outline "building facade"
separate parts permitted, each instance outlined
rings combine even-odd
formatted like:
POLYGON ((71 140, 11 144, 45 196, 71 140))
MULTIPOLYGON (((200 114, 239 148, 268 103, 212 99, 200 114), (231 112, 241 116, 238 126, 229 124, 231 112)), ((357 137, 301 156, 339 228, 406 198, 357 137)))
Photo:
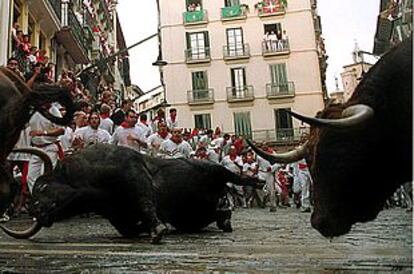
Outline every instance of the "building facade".
MULTIPOLYGON (((70 70, 76 73, 96 62, 109 56, 117 50, 125 47, 125 43, 116 12, 116 1, 109 0, 2 0, 0 4, 1 11, 0 24, 0 65, 5 65, 8 58, 12 56, 14 49, 12 33, 13 27, 18 23, 19 31, 30 36, 30 44, 40 50, 45 50, 50 63, 55 64, 55 80, 58 80, 59 76, 63 70, 70 70)), ((86 84, 92 95, 97 95, 96 89, 101 81, 112 84, 119 94, 123 97, 124 89, 130 84, 129 77, 129 64, 125 55, 112 62, 101 62, 101 65, 85 74, 86 84)))
POLYGON ((291 118, 284 110, 292 110, 309 115, 313 115, 324 106, 324 101, 327 97, 324 83, 326 66, 326 59, 316 1, 282 0, 230 0, 222 1, 182 0, 178 1, 160 0, 160 29, 162 44, 162 56, 169 63, 163 69, 167 100, 170 105, 178 110, 179 125, 188 128, 214 128, 218 126, 225 132, 246 136, 254 139, 280 142, 296 140, 300 137, 302 128, 299 122, 291 118))
POLYGON ((412 0, 380 0, 380 13, 378 16, 376 33, 375 36, 373 53, 377 55, 381 55, 400 42, 410 37, 413 32, 413 5, 412 0))

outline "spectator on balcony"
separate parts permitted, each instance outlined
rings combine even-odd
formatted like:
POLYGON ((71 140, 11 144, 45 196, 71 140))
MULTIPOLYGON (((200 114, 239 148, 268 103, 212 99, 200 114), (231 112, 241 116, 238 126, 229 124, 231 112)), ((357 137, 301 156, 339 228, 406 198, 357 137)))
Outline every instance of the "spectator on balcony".
POLYGON ((277 49, 277 37, 275 32, 273 31, 271 31, 268 37, 270 43, 270 47, 272 51, 276 51, 277 49))
POLYGON ((20 24, 18 22, 14 22, 11 30, 12 42, 12 51, 14 52, 19 44, 20 44, 20 40, 18 34, 18 33, 20 30, 20 24))
POLYGON ((202 7, 201 9, 201 4, 199 3, 197 3, 195 7, 195 11, 201 11, 202 7))
POLYGON ((16 33, 17 38, 13 41, 14 49, 13 53, 13 57, 15 57, 19 59, 19 60, 24 58, 24 53, 22 49, 23 37, 24 36, 23 31, 19 30, 16 33))
POLYGON ((265 50, 268 51, 272 49, 270 38, 269 36, 269 32, 268 31, 266 32, 265 33, 263 37, 263 42, 265 50))
POLYGON ((25 77, 27 85, 32 88, 36 84, 45 83, 49 83, 49 80, 47 76, 47 72, 45 69, 43 64, 41 63, 36 63, 34 66, 33 70, 30 71, 25 74, 25 77))
POLYGON ((288 36, 286 30, 283 30, 282 35, 282 39, 284 48, 288 48, 288 36))
POLYGON ((23 40, 21 44, 21 48, 25 55, 26 56, 30 54, 32 46, 31 45, 30 40, 30 36, 28 34, 24 34, 26 35, 23 35, 23 40))
POLYGON ((279 28, 276 33, 277 41, 277 46, 278 50, 283 50, 283 39, 282 41, 283 37, 282 32, 279 28))
POLYGON ((14 72, 15 73, 23 79, 25 78, 19 69, 19 63, 16 57, 10 57, 7 62, 7 68, 14 72))
POLYGON ((194 12, 196 8, 196 7, 195 3, 192 3, 188 5, 187 10, 190 12, 194 12))
POLYGON ((37 51, 36 60, 36 62, 39 62, 45 64, 43 65, 47 65, 48 61, 48 57, 46 55, 46 50, 42 49, 41 49, 37 51))
POLYGON ((27 56, 27 59, 29 63, 29 66, 30 70, 32 69, 37 62, 37 56, 38 52, 37 47, 33 47, 35 46, 31 47, 30 52, 27 56))

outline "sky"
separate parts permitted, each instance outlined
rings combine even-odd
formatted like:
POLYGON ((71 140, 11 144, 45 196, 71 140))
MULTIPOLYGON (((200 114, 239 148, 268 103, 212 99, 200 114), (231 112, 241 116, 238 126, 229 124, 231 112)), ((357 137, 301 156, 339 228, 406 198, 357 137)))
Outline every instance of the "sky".
MULTIPOLYGON (((354 0, 350 1, 336 0, 317 0, 318 8, 318 12, 321 17, 322 23, 322 34, 325 39, 325 43, 328 57, 327 82, 328 91, 336 90, 335 77, 339 79, 342 71, 342 67, 352 63, 352 52, 355 46, 355 41, 357 42, 360 49, 365 51, 372 52, 377 18, 379 11, 379 0, 354 0)), ((134 0, 119 0, 117 8, 127 45, 133 44, 157 32, 157 17, 156 0, 150 0, 141 1, 134 0)), ((152 66, 158 55, 157 39, 155 38, 140 45, 130 50, 131 76, 132 83, 137 85, 145 92, 159 85, 159 75, 157 67, 152 66)), ((341 81, 339 80, 339 88, 342 89, 341 81)), ((180 0, 170 0, 173 1, 182 1, 180 0)))

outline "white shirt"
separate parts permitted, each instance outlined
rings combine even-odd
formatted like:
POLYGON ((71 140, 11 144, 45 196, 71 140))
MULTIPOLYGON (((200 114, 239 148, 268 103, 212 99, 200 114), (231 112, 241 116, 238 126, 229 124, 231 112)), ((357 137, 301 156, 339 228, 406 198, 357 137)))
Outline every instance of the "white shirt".
POLYGON ((138 151, 140 150, 140 147, 136 142, 128 140, 128 135, 130 135, 140 140, 141 141, 146 143, 146 140, 141 129, 137 127, 127 128, 125 128, 121 126, 119 126, 115 131, 110 141, 111 144, 128 147, 138 151))
MULTIPOLYGON (((15 146, 15 148, 31 147, 30 146, 30 139, 31 139, 29 134, 30 132, 30 127, 26 127, 25 129, 21 131, 20 136, 15 146)), ((7 158, 7 159, 11 161, 29 161, 31 157, 31 154, 16 152, 11 152, 7 158)))
POLYGON ((177 144, 170 139, 168 139, 161 143, 160 150, 162 152, 164 152, 168 154, 166 158, 190 158, 190 155, 193 150, 192 149, 188 142, 187 142, 183 140, 181 143, 177 144))
POLYGON ((237 156, 234 161, 230 159, 230 155, 226 155, 222 160, 220 164, 227 168, 229 170, 237 174, 240 174, 240 167, 244 166, 243 165, 243 163, 241 157, 237 156))
POLYGON ((174 122, 172 121, 171 117, 168 117, 166 120, 167 126, 170 130, 171 129, 178 127, 178 122, 177 117, 174 122))
POLYGON ((220 157, 219 153, 218 153, 213 149, 209 149, 207 152, 208 160, 209 160, 218 164, 219 162, 220 157))
POLYGON ((150 135, 147 139, 147 141, 148 147, 153 148, 159 148, 164 141, 170 139, 171 135, 172 136, 169 132, 165 138, 163 138, 157 133, 150 135))
POLYGON ((69 126, 65 128, 65 132, 64 134, 59 136, 58 139, 60 142, 62 146, 63 151, 67 151, 71 149, 72 147, 72 143, 74 135, 74 133, 71 127, 69 127, 69 126))
POLYGON ((243 164, 243 174, 247 175, 248 176, 252 177, 256 175, 255 171, 257 167, 257 163, 256 162, 248 163, 247 162, 243 164))
MULTIPOLYGON (((36 112, 31 118, 29 122, 29 125, 32 131, 36 130, 41 131, 49 131, 47 130, 58 128, 59 126, 53 123, 38 112, 36 112)), ((35 145, 42 145, 54 143, 58 141, 58 136, 33 136, 31 140, 31 142, 35 145)), ((49 113, 56 117, 57 117, 61 118, 62 116, 59 110, 56 106, 52 105, 49 110, 49 113)))
POLYGON ((153 132, 152 128, 148 123, 147 125, 141 122, 139 122, 136 124, 136 128, 137 127, 141 128, 145 137, 148 138, 151 134, 152 136, 153 132))
POLYGON ((74 138, 78 137, 84 141, 86 145, 88 144, 105 143, 109 143, 109 142, 111 138, 110 134, 105 130, 98 128, 99 129, 94 129, 89 126, 88 126, 77 129, 74 133, 74 138))
POLYGON ((104 119, 101 118, 101 119, 100 123, 99 128, 105 130, 110 134, 114 133, 113 132, 113 126, 114 124, 112 120, 108 117, 104 119))

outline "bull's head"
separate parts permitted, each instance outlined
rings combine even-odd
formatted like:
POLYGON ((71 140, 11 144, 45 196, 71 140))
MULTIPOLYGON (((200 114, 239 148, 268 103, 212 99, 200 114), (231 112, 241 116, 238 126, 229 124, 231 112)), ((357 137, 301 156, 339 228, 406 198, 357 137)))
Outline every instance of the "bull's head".
POLYGON ((372 108, 364 105, 355 105, 344 109, 342 105, 326 109, 317 116, 321 118, 308 117, 294 113, 292 115, 307 123, 312 124, 309 138, 305 144, 293 151, 283 154, 271 155, 262 151, 249 142, 252 147, 259 155, 273 163, 290 163, 305 158, 308 163, 313 180, 313 195, 314 209, 311 219, 312 226, 318 230, 321 234, 327 237, 339 236, 348 232, 354 223, 367 221, 374 219, 382 208, 385 197, 372 197, 370 190, 374 189, 376 183, 368 178, 369 171, 366 170, 366 163, 371 160, 372 150, 375 149, 375 140, 371 140, 372 136, 364 125, 371 123, 374 112, 372 108))

